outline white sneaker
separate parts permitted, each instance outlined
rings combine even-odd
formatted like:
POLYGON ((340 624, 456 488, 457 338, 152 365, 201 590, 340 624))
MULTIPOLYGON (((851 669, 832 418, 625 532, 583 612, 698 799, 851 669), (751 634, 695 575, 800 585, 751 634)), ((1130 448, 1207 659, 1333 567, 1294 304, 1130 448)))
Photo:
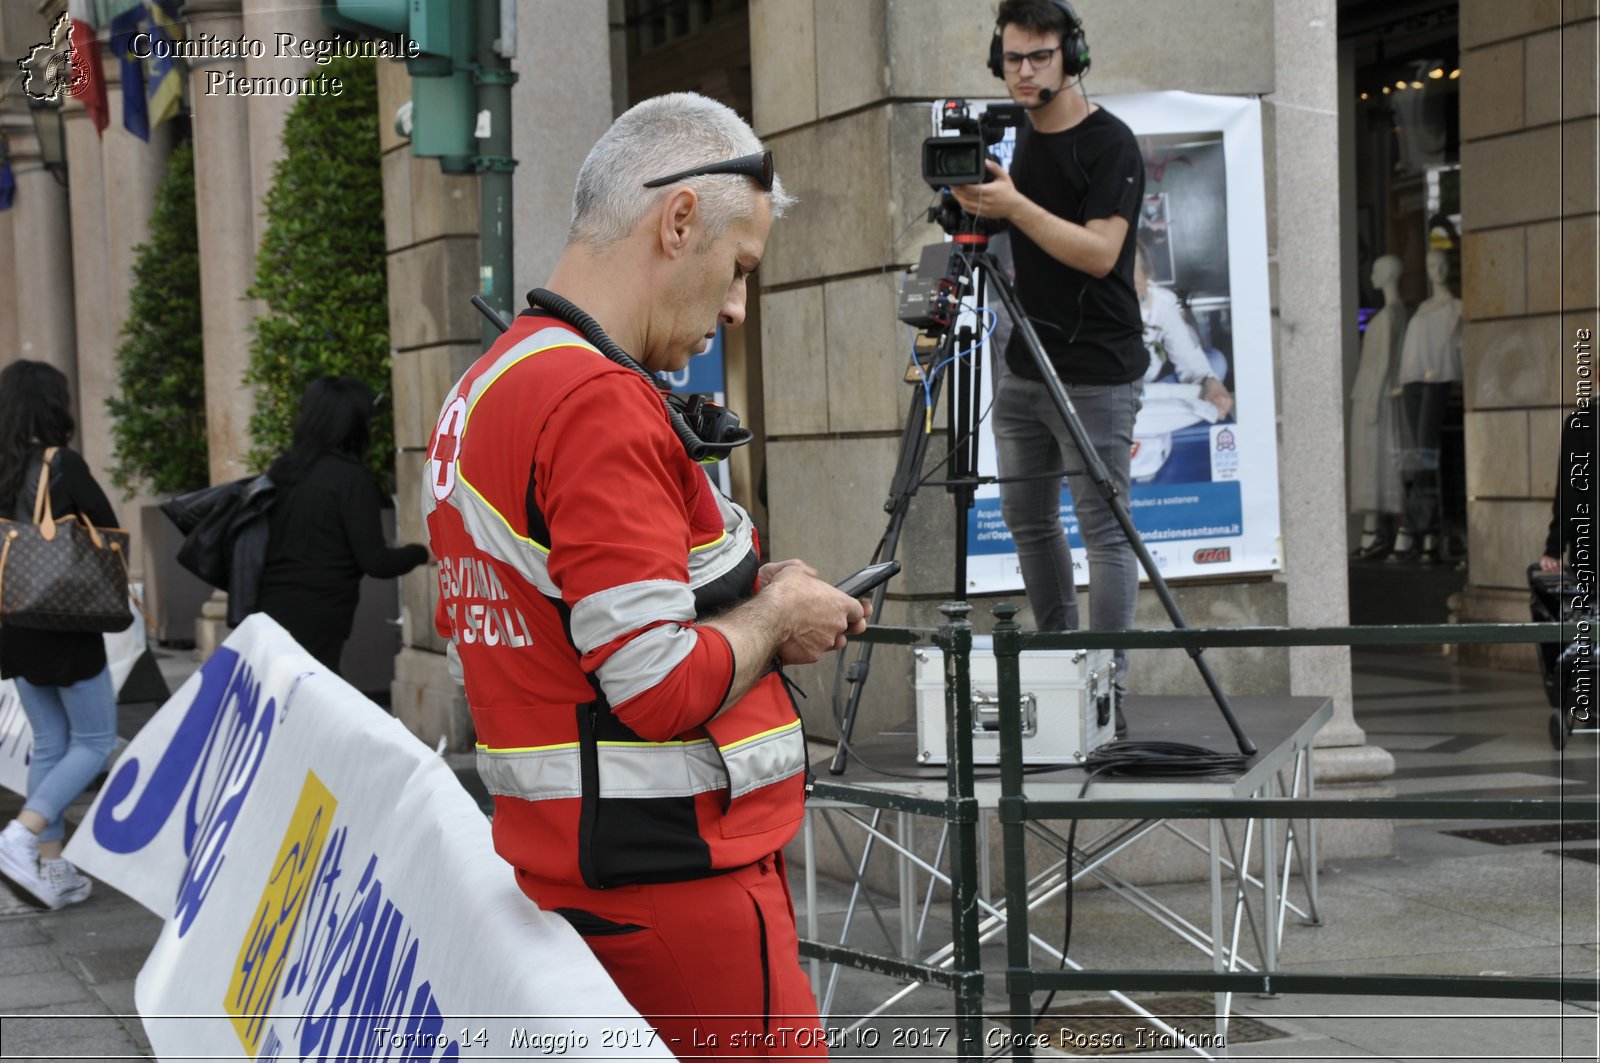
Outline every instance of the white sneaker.
POLYGON ((60 905, 59 893, 44 876, 40 864, 37 835, 14 819, 0 834, 0 873, 45 906, 54 909, 60 905))
POLYGON ((54 909, 81 902, 89 897, 92 887, 92 881, 80 872, 73 864, 63 858, 41 860, 41 869, 48 884, 56 893, 58 901, 50 906, 54 909))

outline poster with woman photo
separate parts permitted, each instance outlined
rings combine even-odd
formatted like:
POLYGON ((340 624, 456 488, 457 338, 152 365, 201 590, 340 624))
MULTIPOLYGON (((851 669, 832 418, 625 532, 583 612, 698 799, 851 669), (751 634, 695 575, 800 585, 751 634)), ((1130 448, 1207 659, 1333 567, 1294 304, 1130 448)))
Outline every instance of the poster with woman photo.
MULTIPOLYGON (((1139 214, 1137 283, 1149 362, 1135 433, 1129 506, 1140 535, 1166 579, 1281 569, 1270 303, 1266 247, 1264 177, 1259 104, 1255 100, 1166 92, 1094 98, 1133 129, 1145 159, 1146 195, 1139 214)), ((1015 551, 1000 513, 998 486, 981 486, 968 524, 968 592, 995 593, 1022 589, 1015 551)), ((1079 584, 1088 584, 1087 563, 1068 491, 1063 490, 1061 511, 1079 584)), ((980 473, 996 475, 994 446, 985 422, 979 449, 980 473)), ((1001 321, 990 336, 991 364, 998 366, 1010 323, 1001 321)), ((995 153, 1004 165, 1011 159, 1013 130, 995 153)))

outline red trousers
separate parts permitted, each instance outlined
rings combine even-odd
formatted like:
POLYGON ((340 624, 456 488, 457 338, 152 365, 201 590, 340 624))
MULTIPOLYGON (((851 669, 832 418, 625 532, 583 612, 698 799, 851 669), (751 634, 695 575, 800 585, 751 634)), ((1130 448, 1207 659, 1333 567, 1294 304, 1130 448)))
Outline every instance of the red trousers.
POLYGON ((682 1059, 827 1058, 827 1048, 814 997, 799 962, 795 916, 780 853, 746 868, 701 880, 596 890, 523 880, 524 887, 545 910, 561 913, 578 930, 625 997, 660 1034, 666 1046, 682 1059))

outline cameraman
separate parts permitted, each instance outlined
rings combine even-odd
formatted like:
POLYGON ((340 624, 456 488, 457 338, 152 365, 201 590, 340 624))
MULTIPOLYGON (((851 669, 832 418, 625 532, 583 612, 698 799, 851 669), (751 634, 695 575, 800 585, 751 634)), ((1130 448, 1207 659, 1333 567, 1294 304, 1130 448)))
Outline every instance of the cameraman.
MULTIPOLYGON (((1122 495, 1127 497, 1133 432, 1147 360, 1134 277, 1135 227, 1144 189, 1144 166, 1130 128, 1070 86, 1090 65, 1081 23, 1066 0, 1003 0, 989 54, 991 71, 1003 78, 1012 99, 1026 109, 1010 174, 990 160, 991 181, 951 189, 963 210, 1010 224, 1018 293, 1090 439, 1122 495)), ((1059 517, 1060 473, 1065 472, 1088 557, 1093 592, 1089 626, 1099 630, 1132 628, 1138 582, 1137 559, 1111 508, 1094 485, 1027 348, 1013 332, 997 387, 994 417, 1003 516, 1014 538, 1027 595, 1040 630, 1076 630, 1079 620, 1070 549, 1059 517)), ((1126 652, 1116 652, 1118 734, 1125 732, 1120 706, 1127 665, 1126 652)))

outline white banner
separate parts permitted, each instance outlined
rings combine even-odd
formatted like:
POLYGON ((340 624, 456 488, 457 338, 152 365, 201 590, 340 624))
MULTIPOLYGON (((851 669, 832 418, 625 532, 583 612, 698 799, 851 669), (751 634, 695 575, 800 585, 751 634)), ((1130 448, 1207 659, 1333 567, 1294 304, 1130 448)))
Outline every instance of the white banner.
MULTIPOLYGON (((27 771, 32 749, 32 733, 16 692, 15 684, 10 680, 0 680, 0 787, 27 796, 27 771)), ((136 609, 135 620, 125 631, 104 635, 107 656, 114 690, 120 691, 135 665, 148 646, 146 629, 136 609)))
POLYGON ((464 1057, 671 1058, 563 918, 540 911, 516 886, 512 871, 494 852, 486 818, 443 761, 394 719, 323 668, 270 619, 257 613, 246 620, 140 732, 127 749, 67 849, 68 858, 159 914, 167 921, 136 983, 136 1003, 156 1054, 172 1058, 428 1060, 464 1057))
MULTIPOLYGON (((1137 231, 1151 255, 1151 286, 1165 288, 1183 307, 1213 375, 1226 383, 1236 403, 1226 416, 1200 397, 1200 385, 1172 380, 1175 369, 1154 350, 1135 433, 1129 504, 1136 527, 1164 578, 1280 570, 1274 369, 1265 219, 1264 167, 1259 103, 1255 99, 1162 92, 1094 98, 1132 129, 1145 159, 1146 189, 1137 231)), ((968 593, 996 593, 1023 589, 1015 549, 1000 512, 999 487, 980 486, 968 518, 968 593)), ((1087 560, 1068 492, 1063 488, 1061 508, 1078 584, 1088 584, 1087 560)), ((990 422, 980 425, 979 472, 997 475, 990 422)), ((1008 169, 1015 144, 1014 129, 993 152, 1008 169)), ((989 409, 991 373, 984 373, 979 410, 989 409)), ((943 102, 933 105, 936 133, 943 102)), ((974 116, 986 105, 973 103, 974 116)))

